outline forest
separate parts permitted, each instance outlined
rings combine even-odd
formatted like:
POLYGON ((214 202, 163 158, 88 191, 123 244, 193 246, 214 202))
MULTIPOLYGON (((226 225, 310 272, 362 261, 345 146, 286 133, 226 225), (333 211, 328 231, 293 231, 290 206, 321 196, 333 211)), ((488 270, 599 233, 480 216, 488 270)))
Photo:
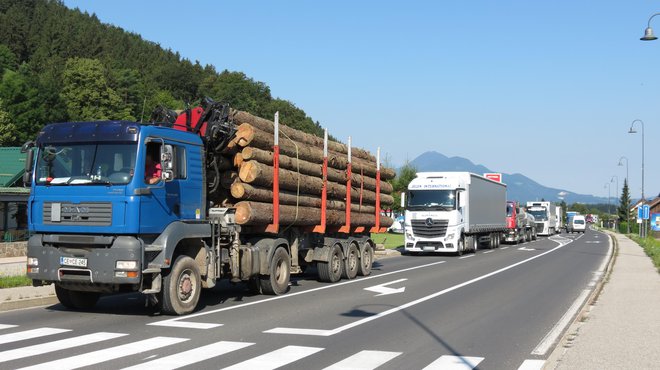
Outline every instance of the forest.
POLYGON ((207 96, 217 101, 229 103, 231 107, 263 117, 271 117, 279 110, 282 122, 289 126, 319 136, 323 135, 321 126, 290 101, 273 97, 268 86, 247 76, 243 72, 224 70, 218 72, 215 66, 190 61, 175 51, 163 49, 160 45, 117 27, 100 22, 96 15, 67 8, 60 0, 0 0, 0 146, 17 146, 34 138, 42 126, 50 122, 106 120, 148 120, 154 108, 160 105, 172 109, 183 109, 188 105, 194 105, 207 96))

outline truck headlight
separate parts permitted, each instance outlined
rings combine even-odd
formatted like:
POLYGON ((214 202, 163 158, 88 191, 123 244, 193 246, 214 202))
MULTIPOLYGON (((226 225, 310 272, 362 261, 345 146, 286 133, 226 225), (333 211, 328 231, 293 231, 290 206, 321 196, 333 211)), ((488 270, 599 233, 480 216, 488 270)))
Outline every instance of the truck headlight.
POLYGON ((452 234, 447 234, 446 238, 447 240, 451 240, 454 239, 455 235, 454 233, 450 233, 452 234))
POLYGON ((408 232, 406 232, 406 239, 413 239, 413 237, 412 233, 408 232))
POLYGON ((114 267, 118 270, 133 270, 137 269, 137 261, 116 261, 116 267, 114 267))
POLYGON ((30 257, 28 257, 27 260, 27 265, 30 266, 37 266, 39 265, 38 260, 38 258, 30 257))

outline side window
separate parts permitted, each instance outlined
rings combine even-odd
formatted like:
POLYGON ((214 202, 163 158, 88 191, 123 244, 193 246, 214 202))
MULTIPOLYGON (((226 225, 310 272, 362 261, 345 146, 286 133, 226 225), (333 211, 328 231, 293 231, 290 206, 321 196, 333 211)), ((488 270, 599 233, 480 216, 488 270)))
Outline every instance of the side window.
POLYGON ((179 146, 173 146, 174 156, 174 179, 183 179, 187 178, 186 154, 185 147, 179 146))

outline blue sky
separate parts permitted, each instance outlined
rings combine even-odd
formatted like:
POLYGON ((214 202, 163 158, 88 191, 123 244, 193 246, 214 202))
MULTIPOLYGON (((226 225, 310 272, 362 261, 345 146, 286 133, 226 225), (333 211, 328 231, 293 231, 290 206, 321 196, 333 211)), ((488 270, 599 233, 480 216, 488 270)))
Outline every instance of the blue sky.
MULTIPOLYGON (((660 110, 660 41, 639 42, 650 15, 660 11, 659 1, 569 1, 403 1, 373 0, 204 1, 140 0, 87 1, 65 0, 65 5, 95 14, 102 22, 113 24, 180 53, 185 58, 222 69, 244 72, 253 79, 266 83, 274 96, 291 101, 341 139, 352 136, 353 144, 375 152, 379 145, 391 166, 398 166, 429 150, 449 156, 460 156, 499 172, 521 173, 546 186, 605 197, 616 193, 616 175, 621 189, 626 173, 626 166, 617 166, 621 155, 628 158, 632 197, 641 196, 641 134, 627 134, 633 119, 644 121, 645 157, 645 196, 653 199, 660 191, 657 145, 660 110)), ((660 16, 650 23, 660 35, 660 16)))

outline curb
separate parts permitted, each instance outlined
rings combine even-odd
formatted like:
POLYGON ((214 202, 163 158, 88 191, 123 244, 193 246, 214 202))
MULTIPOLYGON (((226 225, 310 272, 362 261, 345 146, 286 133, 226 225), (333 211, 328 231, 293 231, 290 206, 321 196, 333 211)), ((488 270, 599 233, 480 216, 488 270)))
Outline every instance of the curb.
POLYGON ((556 369, 560 364, 564 355, 572 346, 574 340, 578 337, 581 328, 588 320, 592 309, 603 290, 605 284, 609 281, 619 250, 618 242, 615 236, 610 231, 604 231, 612 243, 612 252, 602 277, 598 282, 583 304, 570 325, 566 329, 564 333, 557 343, 555 348, 547 359, 543 368, 547 370, 556 369))

